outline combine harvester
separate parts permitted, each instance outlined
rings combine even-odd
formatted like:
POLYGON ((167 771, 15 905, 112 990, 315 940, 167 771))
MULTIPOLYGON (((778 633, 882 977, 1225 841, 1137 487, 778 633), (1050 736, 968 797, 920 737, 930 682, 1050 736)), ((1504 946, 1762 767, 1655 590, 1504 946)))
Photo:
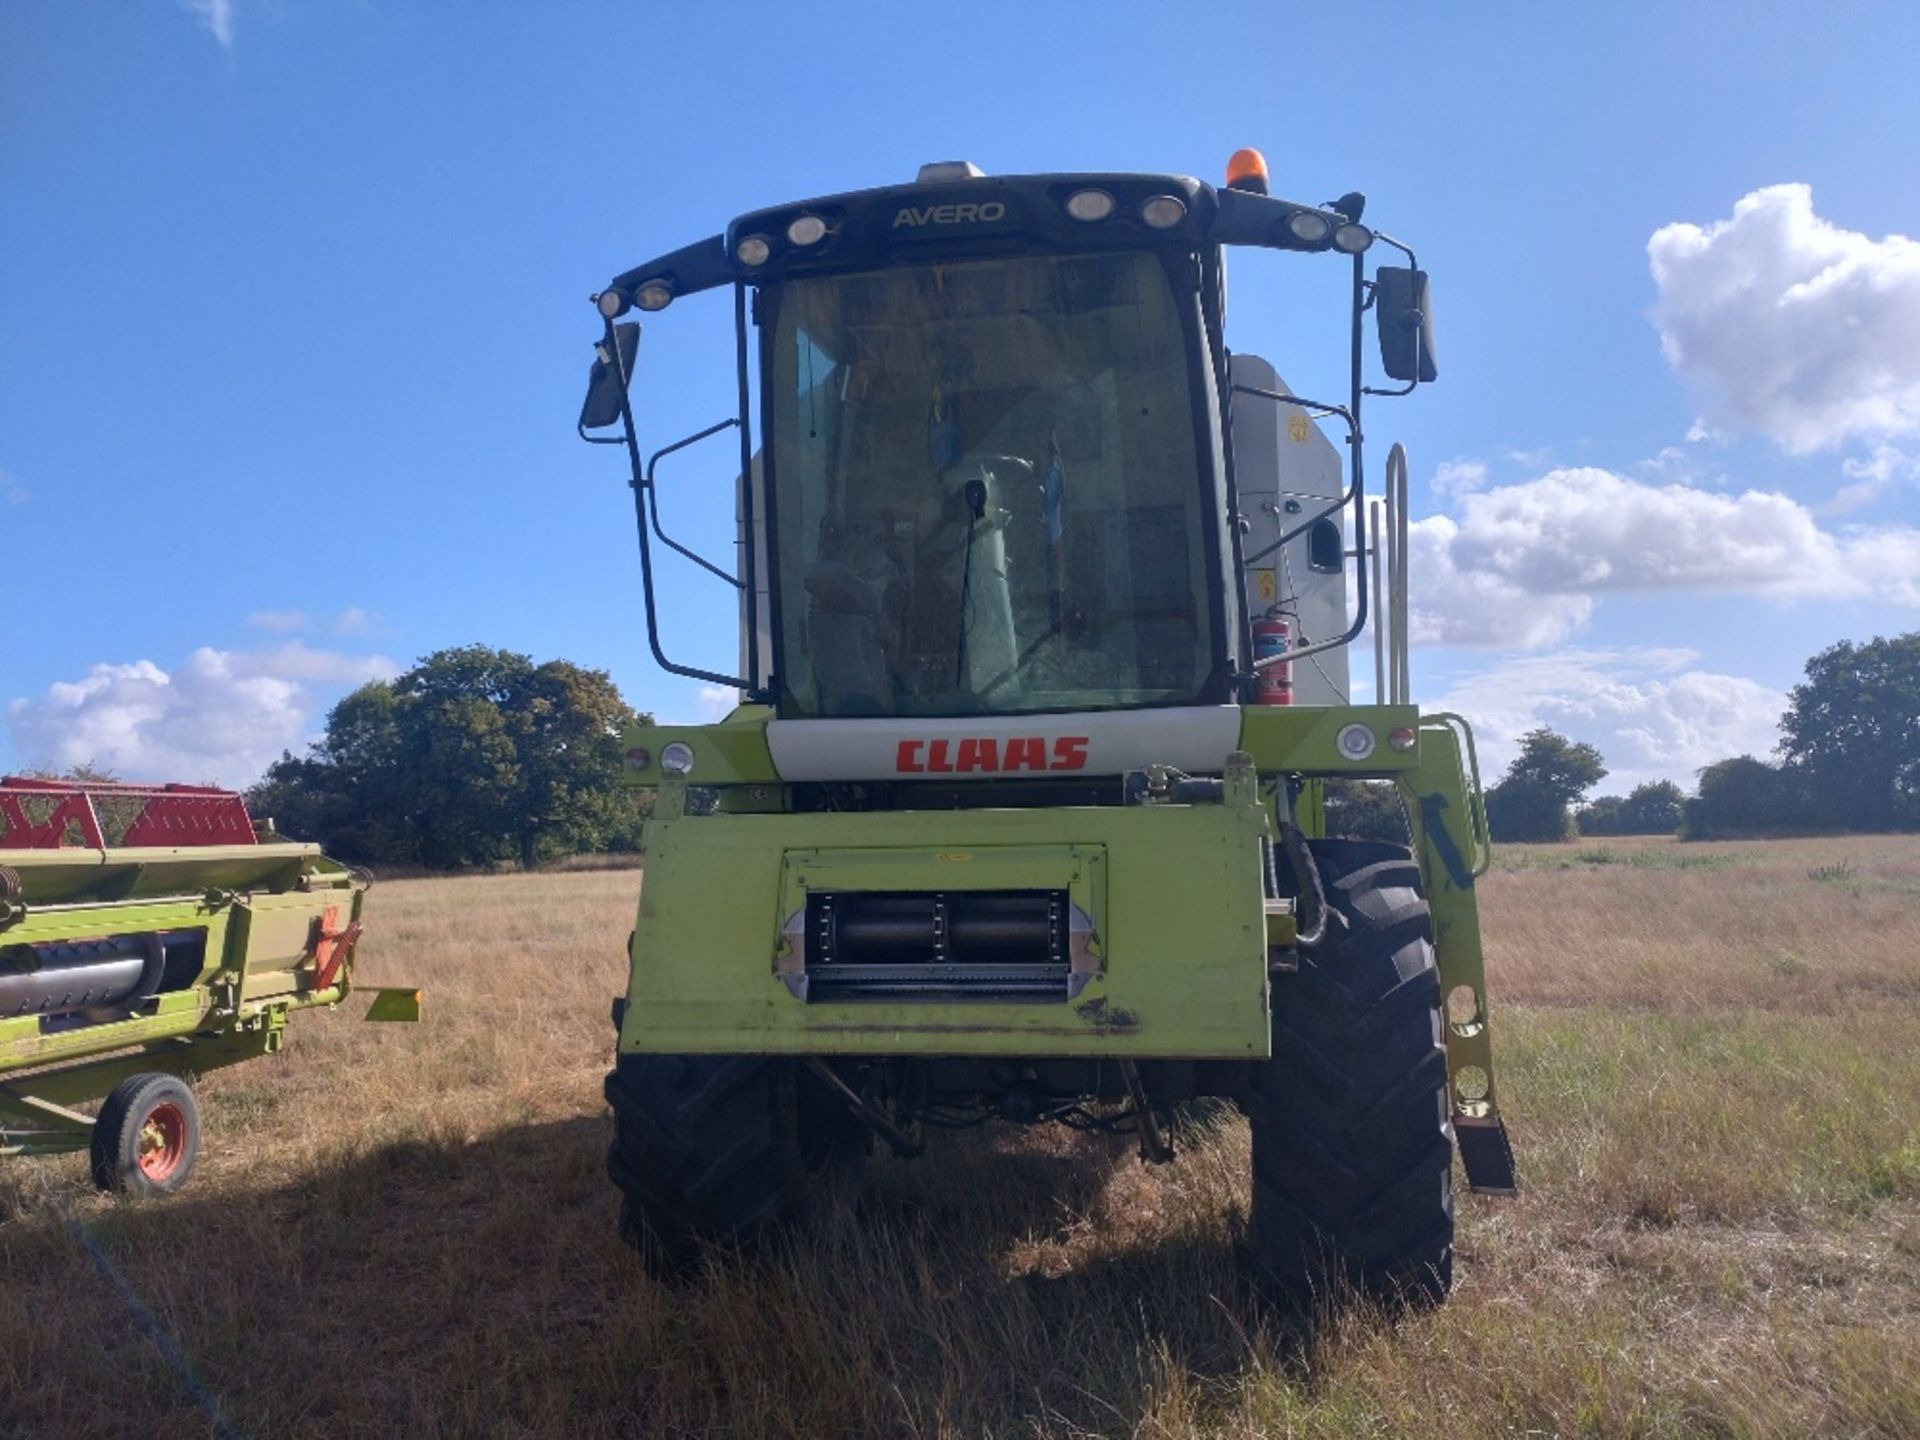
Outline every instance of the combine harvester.
MULTIPOLYGON (((93 1179, 103 1189, 145 1195, 175 1191, 188 1180, 199 1145, 200 1120, 190 1080, 208 1071, 279 1051, 293 1011, 338 1003, 348 994, 367 881, 307 845, 257 831, 239 794, 201 787, 76 783, 0 778, 0 1156, 91 1151, 93 1179), (74 1107, 103 1100, 94 1117, 74 1107)), ((369 1020, 417 1020, 421 995, 413 989, 375 990, 369 1020)))
POLYGON ((1413 706, 1406 646, 1406 459, 1393 447, 1383 508, 1363 485, 1362 397, 1406 393, 1435 378, 1426 278, 1409 248, 1362 224, 1363 196, 1307 206, 1268 196, 1265 161, 1240 151, 1223 189, 1173 174, 986 175, 963 161, 925 166, 915 183, 779 205, 620 275, 594 298, 605 321, 579 429, 630 459, 651 649, 666 671, 741 691, 744 704, 713 726, 640 726, 626 737, 629 779, 658 790, 609 1097, 624 1230, 661 1271, 678 1269, 706 1243, 750 1241, 802 1212, 811 1174, 883 1143, 918 1154, 927 1128, 996 1119, 1129 1129, 1150 1161, 1173 1157, 1180 1107, 1203 1095, 1236 1100, 1252 1127, 1251 1261, 1293 1295, 1338 1281, 1385 1300, 1437 1301, 1451 1286, 1455 1147, 1473 1189, 1508 1194, 1515 1179, 1494 1085, 1475 887, 1491 856, 1467 723, 1413 706), (1347 394, 1311 401, 1225 338, 1228 245, 1332 261, 1346 282, 1347 394), (731 296, 737 413, 645 456, 629 396, 642 310, 661 317, 703 290, 731 296), (728 429, 738 438, 737 565, 714 565, 660 530, 655 481, 662 460, 728 429), (655 541, 703 565, 738 597, 738 670, 669 661, 655 611, 655 541), (1392 783, 1408 818, 1411 847, 1329 835, 1324 790, 1332 777, 1392 783), (1374 620, 1374 695, 1354 704, 1346 656, 1374 620), (1388 387, 1365 383, 1364 316, 1372 310, 1388 387), (1367 273, 1376 242, 1405 260, 1367 273), (1343 428, 1343 458, 1319 425, 1343 428))

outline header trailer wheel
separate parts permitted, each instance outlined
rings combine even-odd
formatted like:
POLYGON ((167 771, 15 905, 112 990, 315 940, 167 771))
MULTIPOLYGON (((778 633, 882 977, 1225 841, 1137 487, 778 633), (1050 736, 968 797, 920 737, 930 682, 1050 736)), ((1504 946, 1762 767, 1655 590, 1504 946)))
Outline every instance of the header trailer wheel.
POLYGON ((110 1092, 95 1123, 91 1143, 91 1168, 94 1184, 103 1191, 139 1196, 166 1194, 182 1188, 192 1172, 200 1142, 200 1122, 197 1102, 188 1084, 173 1075, 145 1071, 125 1079, 110 1092))

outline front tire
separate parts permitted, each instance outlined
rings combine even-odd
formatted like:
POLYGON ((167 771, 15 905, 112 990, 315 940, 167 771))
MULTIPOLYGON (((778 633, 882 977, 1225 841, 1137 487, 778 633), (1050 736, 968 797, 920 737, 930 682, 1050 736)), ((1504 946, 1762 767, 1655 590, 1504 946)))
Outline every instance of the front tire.
POLYGON ((606 1096, 614 1111, 615 1135, 608 1156, 609 1176, 622 1193, 621 1233, 656 1274, 667 1277, 682 1273, 695 1262, 703 1245, 718 1243, 753 1249, 797 1217, 803 1204, 806 1163, 799 1132, 794 1062, 763 1057, 622 1055, 606 1083, 606 1096))
POLYGON ((1406 848, 1375 841, 1309 840, 1331 911, 1323 942, 1301 951, 1299 970, 1273 981, 1272 1059, 1256 1067, 1243 1102, 1252 1134, 1253 1194, 1248 1247, 1258 1272, 1296 1304, 1324 1303, 1352 1291, 1390 1307, 1438 1304, 1451 1288, 1453 1239, 1452 1150, 1439 982, 1428 911, 1413 858, 1406 848))

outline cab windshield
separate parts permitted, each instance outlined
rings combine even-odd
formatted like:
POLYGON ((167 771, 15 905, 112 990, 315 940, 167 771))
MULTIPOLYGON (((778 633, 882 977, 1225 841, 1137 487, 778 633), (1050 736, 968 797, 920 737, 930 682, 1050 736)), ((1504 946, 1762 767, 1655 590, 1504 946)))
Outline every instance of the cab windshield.
POLYGON ((799 716, 958 715, 1176 704, 1198 699, 1212 671, 1204 507, 1183 329, 1165 268, 1151 253, 1128 252, 963 262, 789 281, 778 292, 770 383, 782 710, 799 716))

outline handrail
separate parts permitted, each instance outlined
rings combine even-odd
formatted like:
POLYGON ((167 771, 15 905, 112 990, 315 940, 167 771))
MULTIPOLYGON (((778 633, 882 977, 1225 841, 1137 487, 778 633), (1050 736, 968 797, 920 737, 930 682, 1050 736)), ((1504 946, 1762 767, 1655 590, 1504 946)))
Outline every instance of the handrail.
POLYGON ((1386 462, 1384 488, 1386 494, 1388 530, 1388 591, 1380 596, 1380 610, 1390 613, 1390 686, 1393 704, 1411 704, 1410 654, 1408 600, 1408 464, 1405 446, 1397 442, 1391 448, 1386 462))
MULTIPOLYGON (((1373 585, 1376 596, 1384 597, 1382 553, 1378 539, 1386 530, 1383 501, 1372 501, 1370 505, 1375 543, 1370 547, 1367 555, 1357 557, 1361 563, 1371 563, 1373 585)), ((1376 704, 1387 703, 1386 627, 1383 622, 1385 607, 1381 606, 1373 628, 1375 670, 1374 699, 1376 704)))
POLYGON ((649 512, 654 532, 663 543, 723 581, 744 590, 744 582, 675 540, 664 532, 658 518, 655 472, 660 460, 724 430, 741 424, 737 418, 729 417, 654 452, 647 462, 645 483, 648 493, 649 512))
POLYGON ((1436 712, 1421 717, 1421 724, 1442 724, 1459 738, 1463 767, 1462 779, 1468 799, 1470 837, 1475 858, 1469 872, 1476 879, 1485 875, 1491 867, 1492 846, 1484 792, 1472 728, 1462 715, 1452 712, 1436 712))

